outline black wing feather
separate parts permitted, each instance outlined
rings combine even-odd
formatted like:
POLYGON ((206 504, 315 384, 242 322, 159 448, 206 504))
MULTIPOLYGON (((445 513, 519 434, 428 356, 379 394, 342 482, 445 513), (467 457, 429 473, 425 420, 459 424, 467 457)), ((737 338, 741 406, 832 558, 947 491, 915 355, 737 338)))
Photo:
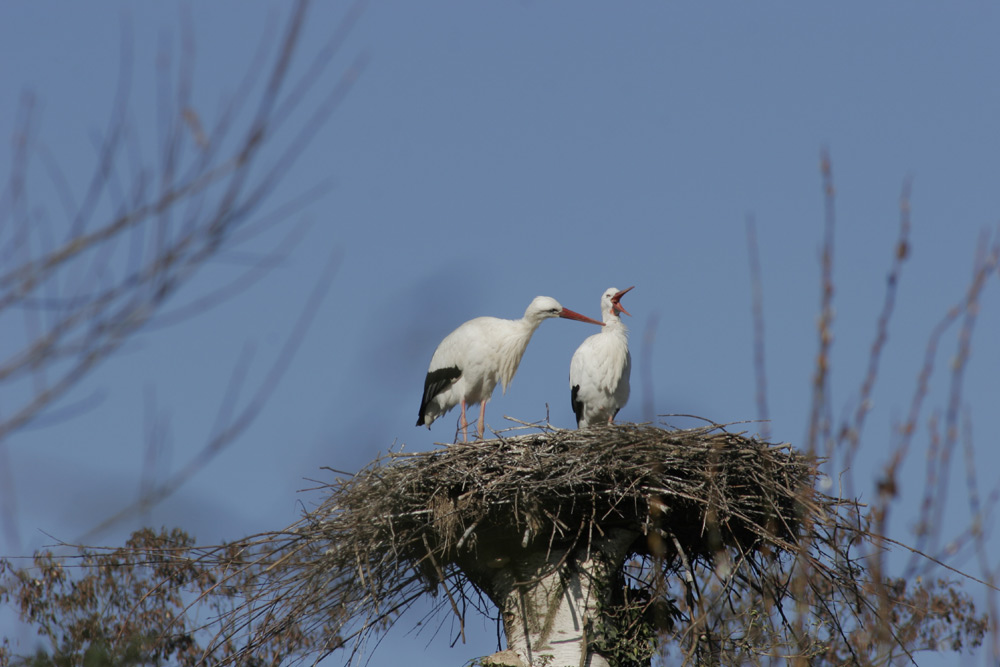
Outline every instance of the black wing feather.
POLYGON ((428 372, 426 376, 422 400, 416 425, 420 426, 425 424, 425 415, 426 409, 429 403, 434 397, 454 383, 461 375, 460 369, 456 366, 441 368, 428 372))
POLYGON ((584 405, 582 401, 578 400, 578 396, 580 385, 576 385, 572 387, 571 394, 571 405, 577 421, 578 428, 583 415, 584 405))

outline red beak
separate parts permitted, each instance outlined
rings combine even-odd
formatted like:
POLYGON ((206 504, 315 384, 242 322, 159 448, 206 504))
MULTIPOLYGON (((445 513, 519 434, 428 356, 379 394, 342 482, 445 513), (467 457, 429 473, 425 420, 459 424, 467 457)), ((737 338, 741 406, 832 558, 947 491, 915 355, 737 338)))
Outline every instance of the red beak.
POLYGON ((563 308, 559 316, 562 318, 571 319, 604 326, 604 322, 597 321, 566 308, 563 308))
POLYGON ((612 303, 612 307, 614 312, 622 312, 630 316, 632 315, 629 312, 621 306, 619 302, 623 295, 624 295, 636 286, 632 286, 615 294, 611 299, 612 303))

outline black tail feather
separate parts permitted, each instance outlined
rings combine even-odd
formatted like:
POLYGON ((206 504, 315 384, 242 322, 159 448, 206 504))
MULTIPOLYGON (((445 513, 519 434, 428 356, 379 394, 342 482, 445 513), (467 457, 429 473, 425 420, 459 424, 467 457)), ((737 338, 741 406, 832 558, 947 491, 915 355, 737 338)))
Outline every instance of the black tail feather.
POLYGON ((571 394, 571 403, 573 411, 576 417, 578 428, 583 417, 584 404, 578 400, 578 396, 580 385, 576 385, 572 387, 571 394))

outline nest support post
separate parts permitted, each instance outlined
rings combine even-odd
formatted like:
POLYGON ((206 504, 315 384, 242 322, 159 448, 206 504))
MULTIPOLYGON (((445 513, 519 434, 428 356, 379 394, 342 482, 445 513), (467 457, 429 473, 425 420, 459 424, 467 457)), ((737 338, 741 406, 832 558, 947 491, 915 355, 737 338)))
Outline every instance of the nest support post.
POLYGON ((620 572, 631 545, 640 534, 633 530, 620 528, 607 531, 602 537, 595 537, 586 543, 563 548, 541 546, 533 549, 514 545, 503 553, 493 553, 492 563, 503 563, 502 567, 476 572, 472 578, 488 593, 500 610, 507 642, 507 650, 482 659, 484 665, 523 667, 610 667, 607 658, 591 648, 588 633, 609 605, 614 581, 620 572))

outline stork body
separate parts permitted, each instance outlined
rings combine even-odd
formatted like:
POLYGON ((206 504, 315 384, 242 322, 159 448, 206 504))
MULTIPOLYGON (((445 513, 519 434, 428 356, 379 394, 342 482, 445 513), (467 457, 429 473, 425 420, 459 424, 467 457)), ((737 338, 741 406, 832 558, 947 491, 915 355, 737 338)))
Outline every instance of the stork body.
POLYGON ((622 296, 633 288, 620 291, 612 287, 605 291, 601 300, 602 314, 605 326, 600 333, 588 337, 575 352, 571 360, 570 371, 571 404, 577 420, 578 428, 607 423, 611 424, 619 411, 629 399, 631 360, 628 345, 628 330, 618 315, 623 312, 629 314, 619 303, 622 296))
POLYGON ((461 425, 463 436, 467 441, 467 427, 466 408, 468 404, 479 404, 478 435, 482 438, 485 426, 485 405, 490 399, 499 381, 505 392, 516 372, 524 352, 535 330, 546 318, 559 317, 601 325, 602 323, 562 307, 556 300, 550 297, 539 296, 533 300, 520 320, 510 320, 491 317, 479 317, 464 323, 447 336, 439 345, 432 357, 425 381, 424 390, 416 426, 426 425, 429 429, 434 421, 457 405, 461 406, 461 425))

